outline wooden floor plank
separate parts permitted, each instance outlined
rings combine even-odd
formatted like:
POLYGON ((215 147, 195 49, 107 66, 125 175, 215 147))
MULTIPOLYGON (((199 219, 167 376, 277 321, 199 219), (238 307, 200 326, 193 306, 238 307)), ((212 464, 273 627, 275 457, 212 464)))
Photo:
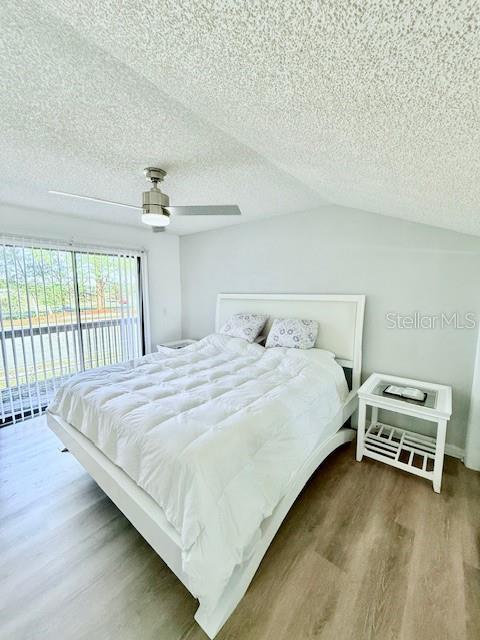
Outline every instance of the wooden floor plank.
POLYGON ((466 636, 467 640, 477 640, 480 636, 480 569, 470 566, 466 562, 464 566, 465 584, 466 625, 466 636))
MULTIPOLYGON (((475 640, 480 637, 480 475, 465 468, 458 460, 447 459, 441 495, 435 494, 427 482, 371 460, 355 463, 353 446, 346 446, 331 455, 312 477, 282 525, 244 599, 218 636, 218 640, 431 640, 475 640)), ((57 438, 48 430, 42 417, 0 430, 0 638, 12 640, 205 640, 206 636, 192 619, 198 604, 131 525, 69 454, 60 453, 57 438)))

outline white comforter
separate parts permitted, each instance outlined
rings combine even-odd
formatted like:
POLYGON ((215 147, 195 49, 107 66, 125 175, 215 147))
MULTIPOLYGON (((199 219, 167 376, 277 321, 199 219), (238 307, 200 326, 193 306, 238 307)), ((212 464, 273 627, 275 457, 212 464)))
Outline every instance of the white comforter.
POLYGON ((108 458, 120 467, 161 506, 167 518, 179 534, 183 552, 183 567, 190 580, 190 589, 207 609, 214 607, 235 567, 253 550, 261 522, 270 515, 287 490, 291 478, 321 438, 322 430, 339 410, 347 391, 343 372, 329 353, 319 350, 269 349, 234 338, 212 335, 182 350, 152 354, 130 362, 85 372, 69 380, 57 393, 49 409, 86 435, 108 458))

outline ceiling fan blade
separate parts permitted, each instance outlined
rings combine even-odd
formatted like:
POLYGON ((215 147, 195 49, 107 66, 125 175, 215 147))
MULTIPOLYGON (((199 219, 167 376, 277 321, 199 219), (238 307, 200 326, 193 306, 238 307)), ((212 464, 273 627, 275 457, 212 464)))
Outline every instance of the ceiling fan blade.
POLYGON ((93 197, 76 194, 54 190, 49 190, 48 193, 50 194, 59 195, 67 197, 86 200, 96 202, 103 204, 107 204, 112 205, 138 210, 142 210, 142 207, 135 206, 127 204, 93 197))
POLYGON ((187 215, 241 215, 241 211, 237 205, 199 205, 197 206, 169 206, 164 208, 171 214, 180 216, 187 215))

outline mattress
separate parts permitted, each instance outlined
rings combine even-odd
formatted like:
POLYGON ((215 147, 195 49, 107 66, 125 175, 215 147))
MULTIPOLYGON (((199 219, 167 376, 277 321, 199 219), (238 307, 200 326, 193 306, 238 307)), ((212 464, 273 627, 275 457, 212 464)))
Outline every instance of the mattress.
POLYGON ((207 610, 214 608, 236 566, 245 560, 254 549, 262 521, 270 515, 287 491, 291 479, 320 441, 326 437, 326 430, 341 407, 348 391, 343 373, 331 353, 316 349, 305 351, 281 348, 267 349, 240 339, 214 334, 181 350, 151 354, 129 362, 84 372, 67 381, 58 391, 49 408, 50 412, 61 417, 84 435, 155 500, 177 532, 181 541, 183 569, 189 580, 189 588, 207 610))

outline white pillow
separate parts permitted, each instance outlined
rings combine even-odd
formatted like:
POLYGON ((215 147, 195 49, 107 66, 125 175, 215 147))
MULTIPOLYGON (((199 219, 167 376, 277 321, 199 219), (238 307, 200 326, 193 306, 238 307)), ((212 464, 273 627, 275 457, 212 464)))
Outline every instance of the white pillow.
POLYGON ((267 320, 267 315, 251 313, 237 313, 232 316, 224 325, 220 330, 221 334, 227 335, 244 339, 251 343, 254 341, 261 332, 267 320))
POLYGON ((309 349, 314 347, 318 332, 318 323, 313 320, 306 320, 290 318, 274 319, 269 333, 267 339, 266 348, 279 347, 284 347, 300 349, 309 349))

